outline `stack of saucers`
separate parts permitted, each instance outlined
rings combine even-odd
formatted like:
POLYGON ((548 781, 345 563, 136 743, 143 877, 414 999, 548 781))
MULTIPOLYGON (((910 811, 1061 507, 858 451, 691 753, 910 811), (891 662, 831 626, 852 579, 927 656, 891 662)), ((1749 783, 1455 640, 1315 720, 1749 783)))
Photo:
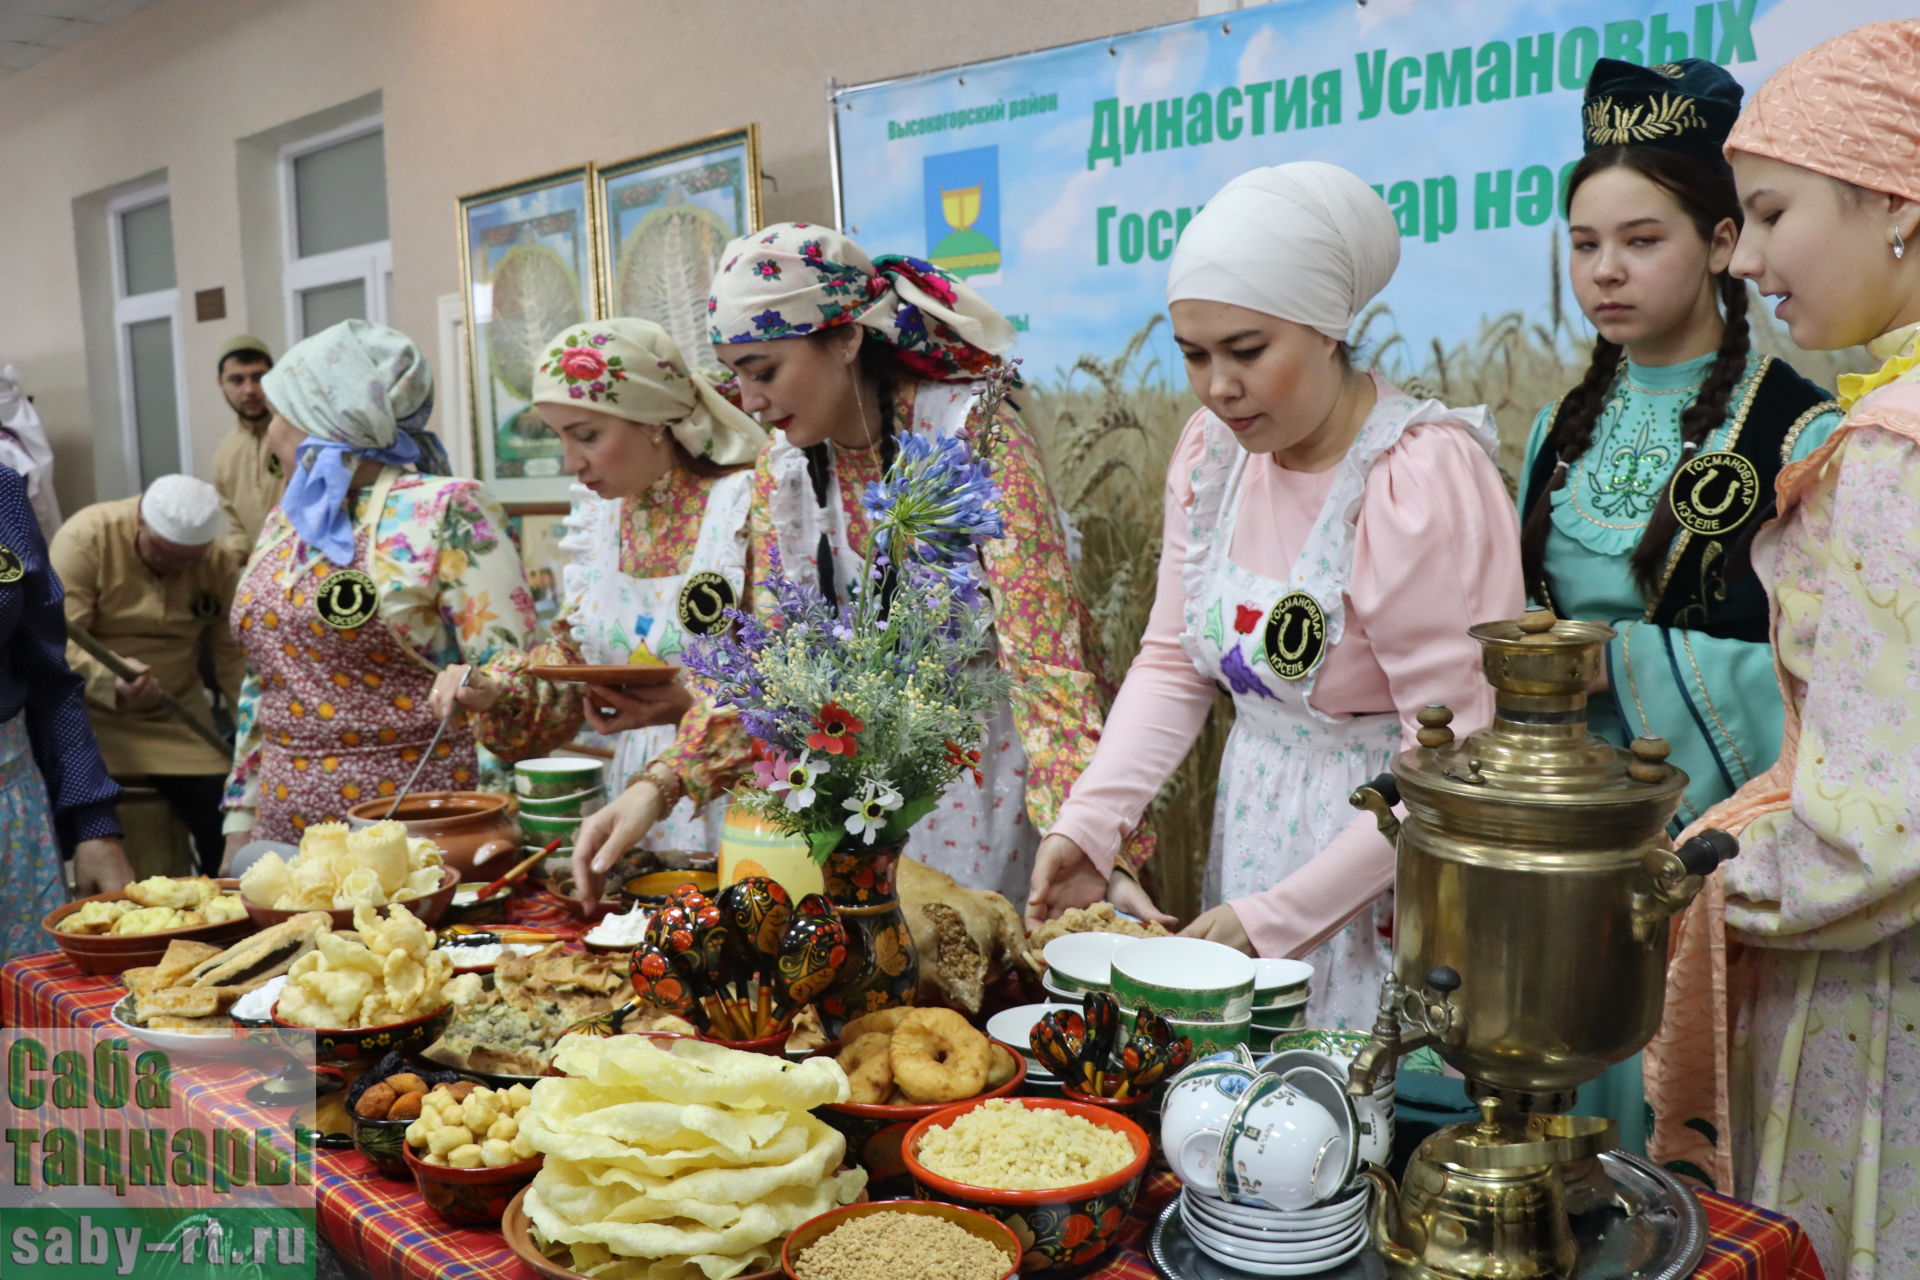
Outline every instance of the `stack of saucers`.
POLYGON ((1248 1046, 1257 1053, 1272 1049, 1275 1037, 1304 1023, 1313 970, 1311 964, 1301 960, 1264 958, 1254 960, 1256 974, 1248 1046))
POLYGON ((1306 1276, 1330 1270, 1358 1254, 1370 1238, 1367 1211, 1371 1187, 1365 1180, 1355 1180, 1336 1200, 1304 1210, 1277 1210, 1229 1201, 1186 1186, 1181 1193, 1179 1211, 1188 1236, 1203 1253, 1230 1268, 1271 1276, 1306 1276))

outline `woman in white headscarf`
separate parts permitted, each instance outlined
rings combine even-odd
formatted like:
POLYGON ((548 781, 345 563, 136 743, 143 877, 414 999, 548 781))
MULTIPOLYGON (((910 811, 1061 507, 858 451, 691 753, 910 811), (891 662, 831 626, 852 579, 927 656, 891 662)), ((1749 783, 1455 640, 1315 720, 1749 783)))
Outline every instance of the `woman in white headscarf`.
MULTIPOLYGON (((237 716, 238 739, 225 802, 229 856, 250 838, 292 841, 313 822, 339 819, 354 805, 398 794, 439 726, 428 699, 437 672, 452 662, 484 662, 500 651, 526 648, 538 629, 533 601, 501 508, 476 481, 448 476, 445 451, 427 426, 434 395, 431 367, 409 338, 386 326, 350 319, 296 344, 261 381, 273 414, 267 440, 289 478, 284 494, 267 518, 234 598, 230 625, 249 658, 237 716)), ((458 724, 447 730, 414 784, 416 791, 472 790, 480 783, 480 764, 472 734, 458 724)))
MULTIPOLYGON (((721 629, 744 592, 753 463, 767 443, 767 434, 686 361, 674 340, 659 325, 642 319, 617 318, 571 326, 542 346, 550 354, 536 371, 531 403, 561 444, 563 469, 576 479, 564 548, 571 553, 553 639, 528 654, 501 652, 458 687, 466 665, 449 666, 435 685, 434 706, 442 714, 457 699, 473 716, 481 745, 508 759, 543 754, 573 738, 584 718, 601 732, 617 734, 610 776, 621 789, 670 743, 692 699, 681 683, 597 688, 584 699, 567 691, 553 704, 549 687, 527 673, 529 663, 625 664, 651 657, 676 664, 692 639, 721 629)), ((696 806, 688 797, 648 833, 647 848, 717 849, 725 805, 696 806)))
POLYGON ((1484 727, 1493 706, 1467 626, 1522 609, 1516 521, 1490 453, 1495 437, 1486 411, 1413 400, 1379 376, 1353 368, 1346 337, 1356 316, 1389 281, 1399 257, 1397 228, 1382 199, 1357 177, 1332 165, 1304 161, 1246 173, 1227 185, 1188 226, 1174 254, 1167 291, 1174 332, 1201 408, 1188 423, 1169 467, 1158 595, 1148 629, 1108 721, 1107 736, 1042 844, 1028 916, 1034 922, 1095 899, 1126 871, 1113 862, 1118 842, 1191 746, 1219 689, 1230 691, 1238 714, 1221 769, 1205 896, 1216 904, 1185 930, 1262 955, 1310 959, 1316 968, 1307 1024, 1321 1027, 1370 1026, 1389 961, 1394 850, 1346 796, 1414 744, 1416 710, 1435 701, 1454 709, 1456 733, 1484 727))

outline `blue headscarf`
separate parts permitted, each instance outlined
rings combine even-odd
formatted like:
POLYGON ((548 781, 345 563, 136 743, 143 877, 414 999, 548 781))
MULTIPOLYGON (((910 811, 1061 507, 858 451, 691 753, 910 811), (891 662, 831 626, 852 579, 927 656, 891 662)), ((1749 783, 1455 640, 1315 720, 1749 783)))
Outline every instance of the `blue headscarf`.
POLYGON ((424 474, 447 474, 450 468, 443 444, 426 426, 433 404, 433 377, 430 365, 410 338, 386 326, 356 319, 341 322, 296 344, 262 377, 262 387, 274 410, 309 437, 300 446, 280 505, 297 533, 333 563, 345 566, 353 561, 356 535, 345 504, 354 472, 362 460, 413 466, 424 474))

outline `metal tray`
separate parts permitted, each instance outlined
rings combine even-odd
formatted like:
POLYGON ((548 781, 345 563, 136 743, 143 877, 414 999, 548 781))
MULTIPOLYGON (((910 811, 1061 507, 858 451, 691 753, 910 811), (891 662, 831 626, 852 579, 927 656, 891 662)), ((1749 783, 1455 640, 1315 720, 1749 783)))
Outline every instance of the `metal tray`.
MULTIPOLYGON (((1708 1237, 1705 1214, 1696 1197, 1670 1173, 1626 1152, 1612 1151, 1598 1157, 1615 1190, 1615 1205, 1573 1217, 1572 1224, 1581 1249, 1572 1280, 1679 1280, 1692 1275, 1704 1253, 1708 1237)), ((1168 1280, 1248 1280, 1264 1273, 1227 1267, 1201 1252, 1184 1230, 1176 1197, 1162 1214, 1151 1235, 1149 1253, 1157 1272, 1168 1280)), ((1317 1274, 1325 1280, 1387 1280, 1392 1273, 1378 1253, 1370 1249, 1350 1260, 1317 1274)))

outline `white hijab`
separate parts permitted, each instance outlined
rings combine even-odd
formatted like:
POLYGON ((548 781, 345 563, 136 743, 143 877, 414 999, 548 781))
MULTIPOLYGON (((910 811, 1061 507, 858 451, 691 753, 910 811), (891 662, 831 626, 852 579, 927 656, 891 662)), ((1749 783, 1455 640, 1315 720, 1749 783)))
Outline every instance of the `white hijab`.
POLYGON ((1222 188, 1188 224, 1172 256, 1166 300, 1205 300, 1235 305, 1308 326, 1337 340, 1344 340, 1357 316, 1390 280, 1399 261, 1400 239, 1397 225, 1382 198, 1357 176, 1335 165, 1309 160, 1245 172, 1222 188))

